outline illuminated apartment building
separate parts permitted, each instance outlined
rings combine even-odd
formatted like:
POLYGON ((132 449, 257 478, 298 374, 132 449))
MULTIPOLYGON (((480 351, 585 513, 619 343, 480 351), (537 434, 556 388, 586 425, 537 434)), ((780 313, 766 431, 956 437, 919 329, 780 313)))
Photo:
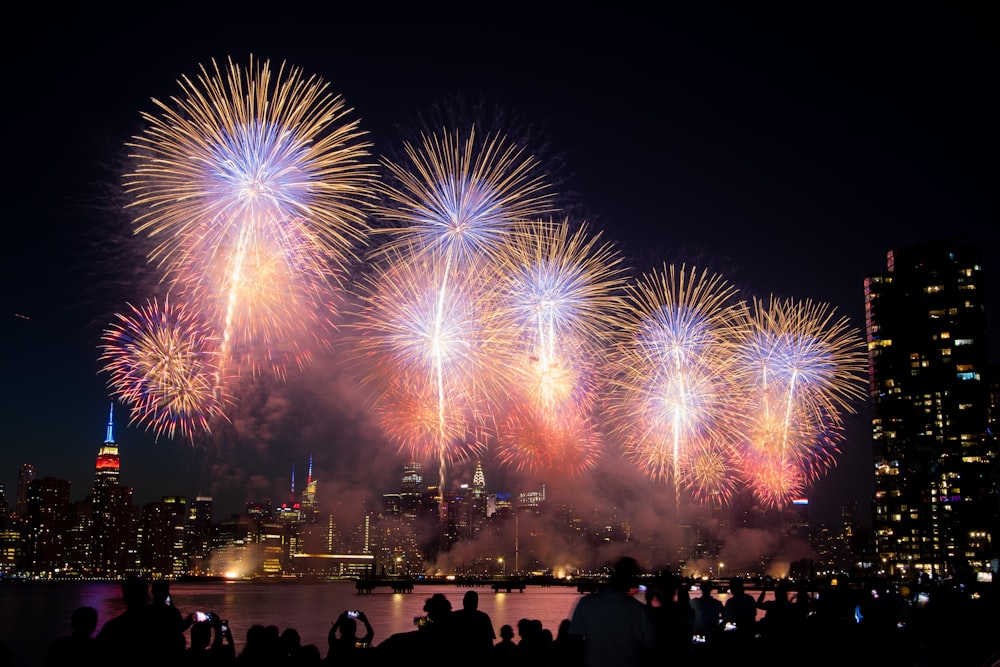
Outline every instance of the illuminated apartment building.
POLYGON ((979 248, 958 243, 944 242, 889 251, 887 271, 865 278, 866 318, 874 447, 875 489, 873 529, 877 559, 873 566, 889 574, 911 575, 921 571, 946 576, 960 571, 988 571, 998 519, 995 437, 989 432, 990 394, 986 376, 988 351, 979 248))

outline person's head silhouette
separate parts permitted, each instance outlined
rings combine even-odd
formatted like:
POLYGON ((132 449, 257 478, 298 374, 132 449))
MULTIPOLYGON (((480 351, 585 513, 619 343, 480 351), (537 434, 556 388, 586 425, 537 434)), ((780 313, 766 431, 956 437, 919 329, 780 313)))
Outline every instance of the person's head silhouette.
POLYGON ((169 581, 165 579, 154 579, 151 585, 152 602, 160 604, 168 603, 170 595, 169 588, 169 581))
POLYGON ((637 588, 641 569, 636 559, 627 556, 620 559, 615 565, 609 577, 609 583, 611 587, 626 591, 637 588))
POLYGON ((98 621, 98 612, 94 607, 88 606, 82 606, 75 609, 71 616, 71 621, 72 631, 74 635, 88 637, 92 635, 96 628, 98 621))
POLYGON ((190 644, 192 649, 197 650, 205 650, 211 642, 212 632, 212 625, 210 621, 202 621, 191 624, 190 633, 190 644))
POLYGON ((432 621, 440 621, 444 619, 452 609, 451 603, 444 594, 436 593, 431 597, 426 600, 423 609, 427 614, 428 618, 432 621))
POLYGON ((129 577, 122 581, 121 586, 122 595, 128 609, 138 609, 144 607, 149 599, 149 586, 147 580, 136 577, 129 577))

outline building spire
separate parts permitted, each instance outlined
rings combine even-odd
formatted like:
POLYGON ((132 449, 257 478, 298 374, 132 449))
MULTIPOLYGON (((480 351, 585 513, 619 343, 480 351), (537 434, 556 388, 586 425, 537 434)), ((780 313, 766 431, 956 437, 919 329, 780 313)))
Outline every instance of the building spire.
POLYGON ((472 488, 472 492, 473 498, 479 499, 485 497, 485 479, 481 461, 478 461, 476 467, 473 479, 472 488))
POLYGON ((312 481, 312 474, 313 460, 312 453, 310 453, 309 458, 309 462, 307 478, 307 490, 312 481))
POLYGON ((295 465, 293 461, 291 472, 291 496, 294 500, 295 492, 295 465))
POLYGON ((113 401, 110 406, 109 415, 109 420, 107 426, 107 432, 106 437, 105 444, 114 444, 115 442, 113 434, 113 401))

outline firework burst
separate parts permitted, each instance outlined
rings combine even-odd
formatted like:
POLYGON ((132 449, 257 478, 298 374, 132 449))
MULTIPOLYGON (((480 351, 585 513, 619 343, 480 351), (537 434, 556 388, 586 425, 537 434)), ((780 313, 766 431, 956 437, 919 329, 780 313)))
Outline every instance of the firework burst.
POLYGON ((118 314, 116 322, 109 326, 103 333, 100 360, 106 363, 102 369, 108 376, 108 387, 130 410, 131 422, 142 425, 159 437, 165 435, 172 438, 177 434, 192 440, 197 433, 210 433, 212 421, 225 418, 224 408, 230 401, 215 390, 219 370, 216 343, 206 327, 189 312, 165 299, 162 308, 155 299, 141 309, 130 305, 131 314, 118 314))
POLYGON ((733 417, 741 411, 739 395, 734 390, 734 361, 732 329, 741 321, 742 307, 732 303, 736 290, 719 276, 671 267, 649 273, 627 288, 627 330, 631 335, 619 345, 616 361, 615 388, 610 409, 627 456, 652 479, 673 480, 676 488, 709 480, 712 486, 703 493, 728 493, 730 472, 716 467, 731 465, 728 443, 735 441, 732 431, 733 417))
POLYGON ((704 505, 719 506, 728 504, 736 491, 744 486, 741 471, 743 467, 739 451, 729 439, 703 438, 694 441, 684 452, 684 459, 679 466, 679 484, 697 501, 704 505))
POLYGON ((160 114, 143 113, 148 128, 131 142, 135 166, 124 183, 137 211, 134 229, 157 242, 148 259, 162 269, 176 296, 199 310, 219 333, 221 364, 234 360, 256 372, 268 366, 281 375, 289 362, 302 363, 336 299, 332 297, 355 254, 355 246, 367 238, 367 224, 361 208, 371 198, 374 173, 358 121, 348 119, 350 109, 317 77, 305 78, 299 69, 281 66, 275 74, 269 63, 252 60, 245 70, 230 62, 225 72, 213 61, 211 70, 203 66, 196 79, 181 78, 181 93, 168 103, 154 100, 160 114))
POLYGON ((474 127, 463 137, 458 131, 424 135, 419 148, 407 142, 404 148, 410 164, 401 164, 387 159, 382 161, 390 176, 377 185, 386 203, 375 207, 376 215, 385 225, 373 231, 389 238, 375 253, 404 248, 409 252, 429 253, 450 266, 462 267, 490 261, 520 223, 552 211, 552 195, 536 160, 498 133, 480 140, 474 127))
POLYGON ((449 463, 482 453, 491 416, 489 397, 496 395, 504 371, 492 349, 508 347, 499 343, 497 332, 487 326, 485 311, 490 308, 489 295, 481 289, 487 278, 458 271, 445 299, 440 298, 443 267, 415 259, 410 252, 397 257, 394 252, 384 255, 362 285, 360 299, 363 305, 355 337, 361 353, 362 381, 372 391, 375 412, 396 444, 419 460, 437 456, 449 463))
POLYGON ((474 420, 481 420, 480 391, 487 376, 480 367, 491 357, 481 343, 496 335, 487 324, 495 284, 496 254, 521 221, 548 209, 551 196, 535 160, 501 136, 493 135, 480 142, 473 127, 463 139, 459 132, 424 135, 421 147, 405 145, 409 166, 383 160, 390 177, 378 187, 385 203, 375 207, 376 216, 386 225, 377 230, 389 239, 373 253, 373 258, 396 268, 379 274, 370 295, 385 290, 391 296, 372 300, 365 317, 377 327, 397 328, 386 317, 402 317, 403 326, 421 331, 415 339, 397 332, 386 335, 387 357, 408 360, 396 372, 415 367, 421 381, 411 385, 419 392, 428 392, 437 399, 439 474, 443 491, 446 465, 453 454, 448 415, 467 414, 474 420), (419 274, 407 279, 412 285, 400 285, 397 270, 402 264, 419 267, 419 274), (455 403, 467 403, 467 409, 456 409, 455 403), (408 312, 396 315, 401 306, 408 312))
POLYGON ((853 401, 864 397, 865 348, 860 335, 849 327, 846 318, 835 319, 835 313, 829 306, 808 301, 779 300, 772 298, 767 304, 755 298, 737 345, 742 392, 746 399, 746 408, 741 418, 742 446, 752 490, 766 505, 784 504, 832 465, 842 436, 841 412, 854 412, 853 401))
POLYGON ((522 403, 516 403, 507 408, 505 421, 499 426, 498 445, 496 458, 502 465, 521 471, 538 472, 542 471, 573 475, 581 474, 597 465, 601 457, 603 442, 602 434, 598 426, 589 415, 578 411, 568 411, 557 419, 522 403))
POLYGON ((520 469, 555 469, 564 472, 580 472, 595 465, 600 450, 592 411, 605 378, 609 349, 622 307, 621 292, 625 283, 621 257, 611 244, 605 243, 583 223, 573 230, 568 220, 561 223, 537 222, 520 228, 504 247, 496 327, 508 332, 514 348, 504 353, 514 382, 507 389, 509 417, 498 441, 499 459, 520 469))

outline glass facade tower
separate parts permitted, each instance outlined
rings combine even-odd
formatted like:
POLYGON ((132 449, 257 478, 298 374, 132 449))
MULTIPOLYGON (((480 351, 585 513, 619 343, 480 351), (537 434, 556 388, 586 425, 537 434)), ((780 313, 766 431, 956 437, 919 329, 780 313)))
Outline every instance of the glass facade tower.
POLYGON ((866 328, 869 360, 875 479, 873 530, 880 568, 887 574, 911 576, 922 572, 949 577, 961 571, 988 571, 1000 510, 997 493, 996 442, 989 428, 990 400, 988 377, 988 348, 979 247, 953 242, 944 242, 889 251, 886 272, 865 277, 866 328))

